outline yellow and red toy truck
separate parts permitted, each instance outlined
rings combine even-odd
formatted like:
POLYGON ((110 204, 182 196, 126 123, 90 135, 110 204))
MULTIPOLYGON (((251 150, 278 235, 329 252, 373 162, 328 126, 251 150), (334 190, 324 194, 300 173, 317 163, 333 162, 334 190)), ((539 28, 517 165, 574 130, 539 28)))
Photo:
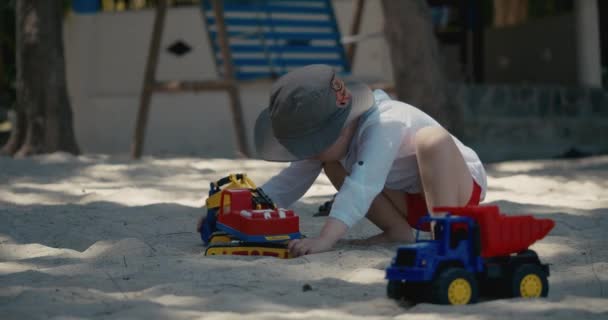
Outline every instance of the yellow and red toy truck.
POLYGON ((299 217, 291 210, 276 207, 272 200, 244 174, 235 174, 212 183, 207 201, 207 215, 203 222, 200 232, 203 242, 208 246, 204 255, 256 255, 286 258, 290 257, 287 247, 288 240, 302 238, 299 229, 299 217))

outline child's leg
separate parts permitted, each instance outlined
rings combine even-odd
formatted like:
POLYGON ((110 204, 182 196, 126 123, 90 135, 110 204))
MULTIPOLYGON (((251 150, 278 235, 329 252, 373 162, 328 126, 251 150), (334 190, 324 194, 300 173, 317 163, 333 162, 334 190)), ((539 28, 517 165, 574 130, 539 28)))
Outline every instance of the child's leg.
POLYGON ((424 191, 427 206, 431 212, 433 207, 442 206, 462 206, 468 203, 473 190, 473 182, 471 174, 465 162, 463 157, 451 136, 444 128, 438 127, 427 127, 418 131, 415 138, 417 157, 421 180, 424 191))
MULTIPOLYGON (((364 244, 372 244, 388 242, 392 241, 397 242, 413 242, 414 238, 412 229, 405 218, 407 214, 407 210, 404 199, 404 193, 392 190, 385 189, 375 198, 366 216, 370 221, 380 228, 383 232, 370 238, 364 240, 364 244)), ((324 165, 324 171, 336 189, 339 190, 347 174, 346 170, 342 166, 339 162, 326 162, 324 165)))

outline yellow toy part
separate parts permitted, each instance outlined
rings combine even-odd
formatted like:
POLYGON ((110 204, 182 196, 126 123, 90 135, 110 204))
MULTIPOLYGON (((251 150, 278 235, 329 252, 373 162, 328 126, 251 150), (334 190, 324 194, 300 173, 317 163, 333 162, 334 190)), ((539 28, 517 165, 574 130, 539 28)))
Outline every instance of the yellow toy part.
MULTIPOLYGON (((212 184, 212 188, 217 189, 221 188, 225 190, 228 189, 238 189, 242 188, 251 189, 255 189, 257 188, 255 184, 252 180, 248 178, 246 174, 231 174, 227 177, 225 177, 212 184)), ((206 205, 208 209, 218 208, 220 204, 221 192, 216 192, 216 193, 208 197, 206 201, 206 205)), ((227 199, 225 205, 229 205, 230 203, 229 199, 227 199)))
POLYGON ((221 243, 229 243, 234 240, 235 240, 226 233, 224 232, 214 232, 211 236, 210 240, 209 241, 210 244, 221 243))
POLYGON ((477 302, 478 296, 478 287, 476 279, 474 275, 463 268, 457 267, 447 267, 436 276, 431 285, 431 301, 438 304, 455 305, 463 305, 477 302))
POLYGON ((528 274, 521 280, 520 285, 520 296, 526 298, 533 298, 540 297, 543 291, 543 286, 541 278, 535 274, 528 274))
POLYGON ((468 304, 472 297, 472 288, 470 284, 467 279, 461 278, 457 278, 450 283, 448 287, 448 295, 449 303, 453 305, 459 305, 468 304))
POLYGON ((536 264, 524 264, 517 267, 513 272, 511 279, 512 282, 511 287, 513 297, 531 298, 546 297, 548 293, 549 285, 547 278, 548 277, 548 273, 542 270, 540 266, 536 264))
POLYGON ((267 256, 285 259, 293 258, 290 254, 286 244, 251 243, 248 243, 235 241, 230 243, 213 243, 206 248, 205 256, 218 255, 232 255, 255 256, 267 256))

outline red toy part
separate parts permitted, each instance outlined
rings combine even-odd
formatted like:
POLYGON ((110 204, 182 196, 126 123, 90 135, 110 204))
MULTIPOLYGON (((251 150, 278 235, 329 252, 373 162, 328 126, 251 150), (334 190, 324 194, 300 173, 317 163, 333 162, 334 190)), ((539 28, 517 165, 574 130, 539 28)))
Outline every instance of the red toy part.
POLYGON ((449 212, 454 215, 471 217, 479 223, 482 249, 481 256, 486 257, 504 256, 523 251, 535 242, 545 237, 555 225, 554 221, 550 219, 538 219, 530 215, 508 216, 499 213, 499 208, 496 206, 469 206, 465 207, 438 207, 434 208, 435 212, 449 212))
POLYGON ((218 215, 218 222, 235 230, 247 236, 264 236, 283 235, 295 233, 299 233, 299 218, 293 211, 280 208, 274 209, 270 209, 252 210, 252 199, 250 190, 246 189, 231 189, 222 191, 221 202, 222 206, 218 215))

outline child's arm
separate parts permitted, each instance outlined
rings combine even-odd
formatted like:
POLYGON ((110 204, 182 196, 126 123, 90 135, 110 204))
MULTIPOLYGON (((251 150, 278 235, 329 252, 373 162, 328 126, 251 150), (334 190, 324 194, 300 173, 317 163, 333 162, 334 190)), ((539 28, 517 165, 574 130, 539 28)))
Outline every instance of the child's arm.
POLYGON ((321 162, 316 160, 305 160, 291 163, 288 167, 284 169, 261 186, 265 193, 280 207, 286 208, 302 197, 314 182, 320 173, 322 168, 321 162))
POLYGON ((351 173, 346 176, 330 212, 330 216, 342 221, 350 228, 365 216, 375 198, 384 188, 388 175, 400 149, 405 134, 404 125, 398 122, 376 123, 364 129, 358 141, 358 149, 357 160, 351 169, 351 173))
POLYGON ((357 156, 357 163, 352 167, 350 175, 346 177, 333 204, 327 221, 318 237, 291 241, 289 247, 292 254, 296 256, 300 255, 326 251, 332 248, 335 243, 345 235, 348 229, 365 216, 376 196, 383 190, 388 174, 399 151, 404 135, 404 124, 396 122, 376 123, 364 129, 360 137, 354 137, 358 139, 359 149, 357 156))

